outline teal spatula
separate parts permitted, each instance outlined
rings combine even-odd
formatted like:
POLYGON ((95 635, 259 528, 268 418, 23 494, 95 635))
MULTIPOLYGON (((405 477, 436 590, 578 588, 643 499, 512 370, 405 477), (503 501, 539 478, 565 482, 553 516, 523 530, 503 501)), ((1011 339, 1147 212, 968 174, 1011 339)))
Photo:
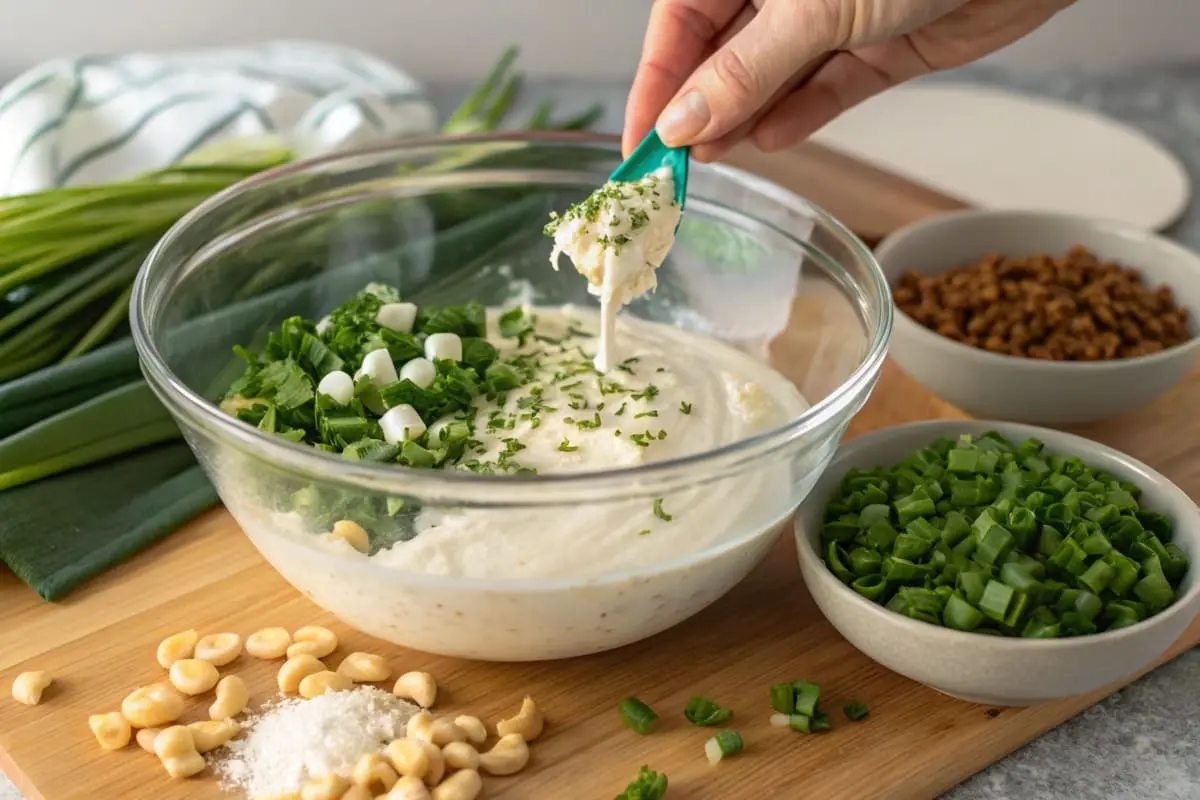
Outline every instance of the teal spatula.
POLYGON ((670 167, 674 182, 674 199, 682 211, 685 203, 688 173, 689 147, 672 148, 664 144, 653 128, 646 137, 635 149, 610 175, 610 180, 626 182, 638 180, 664 166, 670 167))

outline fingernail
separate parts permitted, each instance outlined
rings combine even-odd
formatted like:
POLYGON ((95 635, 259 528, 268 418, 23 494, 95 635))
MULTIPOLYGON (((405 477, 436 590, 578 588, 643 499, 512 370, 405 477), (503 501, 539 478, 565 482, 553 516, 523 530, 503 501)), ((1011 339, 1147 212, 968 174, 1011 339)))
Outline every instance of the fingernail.
POLYGON ((677 146, 685 143, 701 132, 709 123, 712 114, 702 94, 697 91, 691 91, 670 105, 660 117, 656 125, 660 138, 669 146, 677 146))

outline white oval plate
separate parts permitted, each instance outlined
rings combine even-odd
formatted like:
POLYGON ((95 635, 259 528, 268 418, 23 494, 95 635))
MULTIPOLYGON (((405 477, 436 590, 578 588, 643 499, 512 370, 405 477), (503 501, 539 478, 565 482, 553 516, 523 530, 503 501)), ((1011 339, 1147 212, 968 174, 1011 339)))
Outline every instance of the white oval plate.
POLYGON ((973 84, 909 85, 890 90, 847 112, 813 136, 813 140, 981 208, 1064 212, 1118 220, 1149 230, 1161 230, 1178 219, 1190 197, 1190 180, 1184 167, 1172 153, 1135 128, 1077 106, 973 84))

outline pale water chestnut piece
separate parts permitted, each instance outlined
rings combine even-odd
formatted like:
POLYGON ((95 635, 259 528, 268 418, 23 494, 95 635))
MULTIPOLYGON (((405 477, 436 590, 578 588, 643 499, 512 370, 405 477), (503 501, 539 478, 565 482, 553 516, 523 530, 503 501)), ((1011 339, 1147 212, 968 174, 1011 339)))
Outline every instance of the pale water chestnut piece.
POLYGON ((379 425, 385 440, 392 444, 399 444, 417 439, 426 431, 426 427, 420 415, 411 405, 401 404, 388 410, 379 420, 379 425))
POLYGON ((380 306, 375 318, 376 323, 385 328, 402 333, 410 333, 414 326, 418 309, 415 304, 403 302, 387 303, 380 306))
POLYGON ((463 351, 462 340, 456 333, 440 332, 429 335, 426 339, 424 345, 425 356, 430 362, 442 359, 457 362, 462 361, 463 351))
POLYGON ((355 378, 366 375, 374 386, 382 388, 398 381, 398 375, 390 354, 386 347, 369 352, 363 359, 362 364, 355 378))
POLYGON ((354 398, 354 380, 349 374, 340 370, 334 370, 325 375, 318 384, 317 389, 318 393, 329 397, 339 405, 345 406, 354 398))
POLYGON ((437 374, 435 365, 429 359, 417 357, 407 362, 401 367, 399 375, 400 380, 409 380, 421 388, 427 388, 433 384, 437 374))

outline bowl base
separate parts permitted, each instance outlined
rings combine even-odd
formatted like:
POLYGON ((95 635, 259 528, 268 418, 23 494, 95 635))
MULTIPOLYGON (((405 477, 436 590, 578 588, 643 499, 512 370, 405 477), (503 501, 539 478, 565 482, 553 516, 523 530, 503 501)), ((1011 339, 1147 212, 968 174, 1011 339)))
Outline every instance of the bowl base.
POLYGON ((987 696, 958 693, 930 686, 934 690, 946 696, 969 703, 996 707, 1015 708, 1024 708, 1042 704, 1057 699, 1065 698, 1000 698, 992 696, 987 696))

